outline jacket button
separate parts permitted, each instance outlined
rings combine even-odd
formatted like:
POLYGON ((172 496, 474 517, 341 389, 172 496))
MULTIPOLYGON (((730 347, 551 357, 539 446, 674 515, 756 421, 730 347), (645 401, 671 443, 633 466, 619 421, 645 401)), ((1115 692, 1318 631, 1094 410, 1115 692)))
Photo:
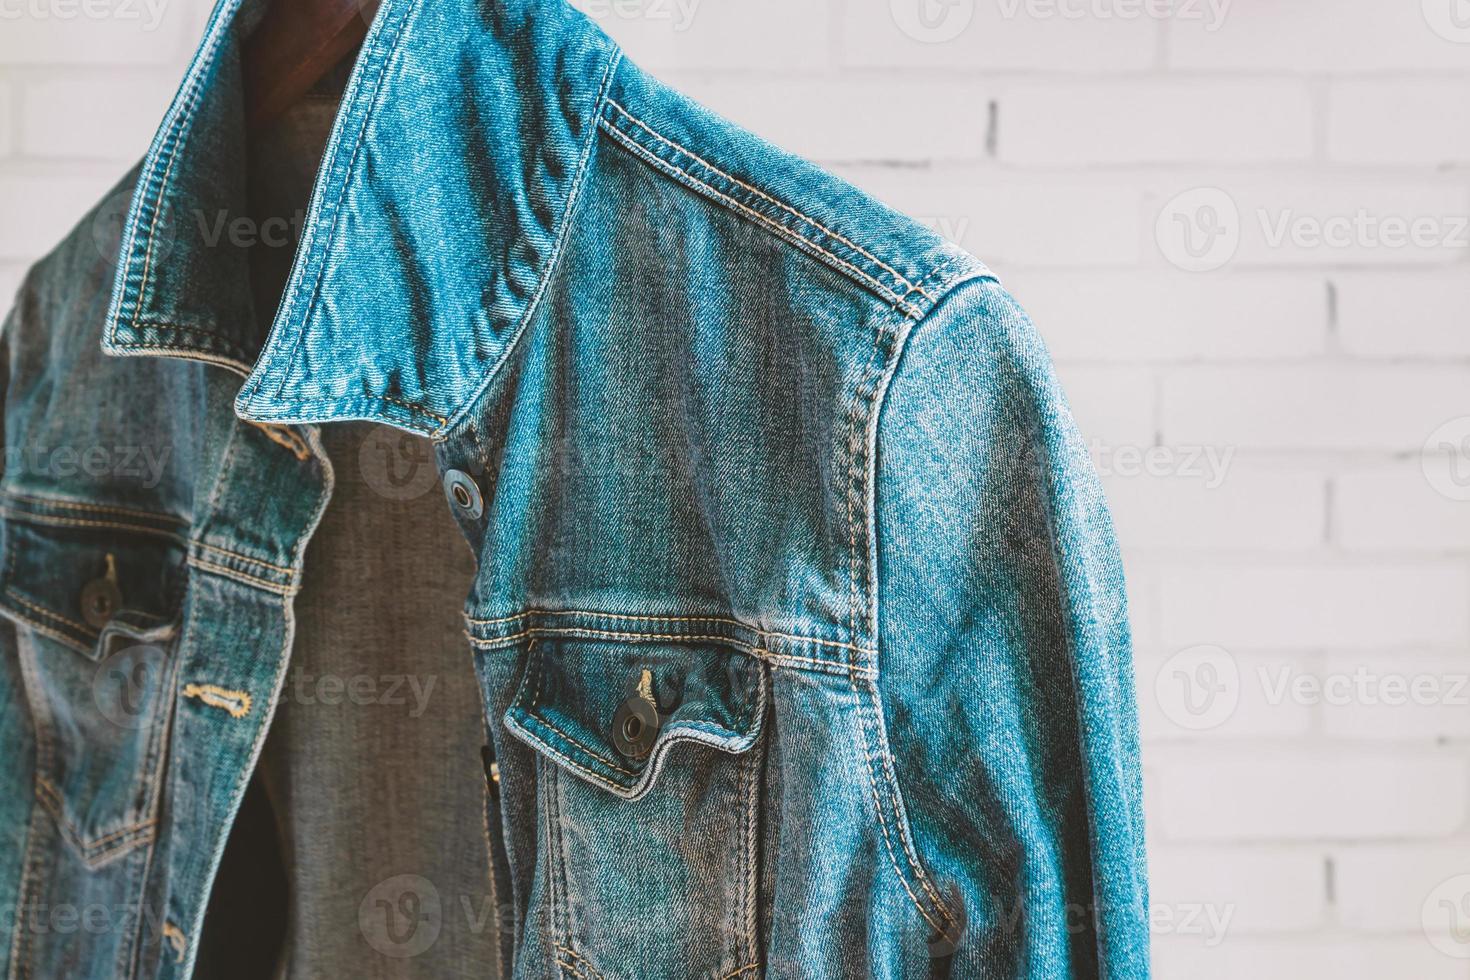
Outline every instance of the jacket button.
POLYGON ((638 760, 648 756, 656 739, 660 724, 656 709, 651 703, 636 696, 627 699, 620 705, 614 717, 612 737, 615 746, 620 753, 629 759, 638 760))
POLYGON ((451 506, 473 520, 477 519, 483 514, 483 500, 477 484, 467 473, 454 469, 444 472, 443 483, 446 496, 451 506))
POLYGON ((637 691, 622 702, 615 713, 612 726, 612 738, 615 748, 624 756, 632 760, 641 760, 649 755, 656 740, 661 724, 657 706, 653 698, 651 672, 644 670, 637 686, 637 691))
POLYGON ((115 560, 112 554, 106 556, 107 569, 104 575, 88 582, 82 588, 79 600, 83 617, 87 624, 97 629, 105 627, 111 620, 122 604, 122 596, 116 580, 115 560))

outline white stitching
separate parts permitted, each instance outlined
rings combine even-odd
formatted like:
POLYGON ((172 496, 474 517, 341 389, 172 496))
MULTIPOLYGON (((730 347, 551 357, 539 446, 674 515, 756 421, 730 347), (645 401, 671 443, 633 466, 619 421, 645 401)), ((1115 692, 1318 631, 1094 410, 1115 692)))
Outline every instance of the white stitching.
MULTIPOLYGON (((901 826, 895 826, 900 834, 906 859, 914 876, 935 905, 935 910, 944 921, 942 925, 935 921, 908 883, 907 877, 898 863, 878 790, 877 777, 874 767, 874 747, 869 738, 867 727, 860 718, 858 723, 863 735, 863 748, 865 767, 887 850, 898 877, 923 917, 943 935, 950 935, 954 922, 953 917, 928 881, 928 876, 918 863, 901 826)), ((859 697, 858 715, 877 712, 878 692, 869 682, 871 700, 863 695, 854 681, 853 690, 859 697)), ((895 803, 894 816, 897 825, 899 815, 895 803)), ((887 785, 891 795, 893 786, 891 780, 887 785)))
POLYGON ((789 213, 868 258, 894 276, 899 283, 907 288, 908 293, 916 292, 932 300, 933 296, 901 274, 895 269, 860 246, 785 203, 763 192, 757 188, 721 170, 688 149, 660 134, 629 112, 615 100, 609 98, 608 103, 621 114, 664 144, 686 155, 714 173, 730 181, 789 213))
POLYGON ((205 543, 201 541, 193 542, 198 548, 235 558, 256 565, 294 577, 295 569, 285 566, 278 565, 238 552, 205 543))
POLYGON ((61 508, 161 520, 180 525, 188 525, 187 521, 174 515, 137 509, 75 501, 23 493, 12 490, 5 490, 2 495, 11 499, 44 506, 52 506, 61 508))
POLYGON ((295 592, 293 585, 277 583, 195 557, 190 556, 188 563, 192 566, 227 577, 255 585, 266 591, 281 595, 289 595, 295 592))
MULTIPOLYGON (((765 637, 772 637, 803 643, 845 649, 859 654, 872 655, 873 650, 844 642, 770 630, 727 617, 639 615, 628 615, 577 609, 557 610, 535 608, 510 616, 491 619, 479 619, 466 616, 465 621, 471 625, 492 626, 529 618, 554 616, 559 617, 581 616, 635 622, 666 623, 686 622, 731 625, 765 637)), ((843 662, 829 662, 839 666, 847 667, 843 662)))
POLYGON ((706 182, 664 160, 610 123, 602 122, 601 128, 642 159, 669 175, 703 189, 706 193, 768 227, 781 237, 830 260, 869 285, 912 318, 917 319, 922 315, 920 310, 911 304, 887 285, 828 250, 724 193, 706 182))
POLYGON ((92 520, 34 513, 0 505, 0 514, 16 522, 55 527, 83 527, 106 528, 132 533, 162 537, 183 546, 187 546, 187 540, 167 529, 138 524, 126 524, 114 521, 92 520))
POLYGON ((724 636, 640 633, 636 632, 613 632, 571 627, 533 627, 514 634, 498 637, 482 638, 465 631, 464 636, 476 648, 491 649, 512 644, 517 640, 545 635, 636 641, 659 641, 680 642, 697 641, 722 643, 737 647, 755 657, 772 663, 797 662, 827 668, 844 676, 854 673, 870 678, 875 673, 872 668, 841 662, 777 654, 765 649, 754 647, 733 638, 724 636))
POLYGON ((527 729, 513 718, 507 721, 507 727, 512 727, 533 742, 600 784, 618 792, 623 792, 624 788, 604 776, 589 769, 572 759, 552 745, 546 740, 527 729))

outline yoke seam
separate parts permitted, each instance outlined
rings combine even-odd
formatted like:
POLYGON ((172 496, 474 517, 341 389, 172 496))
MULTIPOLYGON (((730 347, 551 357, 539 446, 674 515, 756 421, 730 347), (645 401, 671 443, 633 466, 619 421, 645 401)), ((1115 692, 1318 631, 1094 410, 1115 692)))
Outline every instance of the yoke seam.
POLYGON ((107 528, 132 533, 162 537, 184 548, 188 543, 186 539, 168 529, 138 524, 127 524, 115 521, 91 520, 25 512, 0 505, 0 515, 20 523, 54 527, 107 528))
POLYGON ((835 240, 847 246, 867 258, 892 275, 898 284, 906 288, 906 295, 916 292, 930 300, 935 298, 922 288, 923 282, 915 283, 869 251, 842 235, 781 200, 717 167, 688 148, 656 131, 641 119, 635 116, 615 100, 610 98, 608 103, 622 115, 665 145, 684 154, 713 173, 739 186, 783 210, 835 240))
POLYGON ((845 676, 857 675, 871 678, 876 674, 871 668, 844 662, 782 654, 751 645, 733 637, 717 635, 689 635, 640 632, 618 632, 575 627, 533 627, 507 636, 488 638, 477 637, 467 631, 463 632, 472 647, 479 649, 493 649, 523 639, 544 636, 569 636, 575 638, 638 641, 661 641, 678 642, 699 641, 729 644, 773 666, 791 666, 795 669, 804 669, 794 665, 808 665, 812 668, 845 676))
POLYGON ((281 584, 202 559, 196 556, 190 556, 187 563, 208 572, 212 572, 221 576, 234 579, 257 587, 265 591, 284 596, 292 595, 296 592, 294 583, 288 584, 281 584))
POLYGON ((6 489, 0 496, 45 506, 49 506, 93 512, 157 519, 181 525, 189 524, 185 519, 168 513, 108 505, 103 505, 28 494, 6 489))
POLYGON ((482 619, 466 616, 465 621, 474 626, 491 626, 544 616, 566 617, 575 616, 633 622, 662 623, 701 623, 733 626, 763 637, 771 637, 815 645, 838 648, 865 655, 873 653, 871 649, 840 641, 770 630, 729 617, 710 616, 629 615, 579 609, 556 610, 552 609, 533 608, 510 616, 487 619, 482 619))
POLYGON ((719 190, 707 182, 663 159, 606 120, 600 120, 599 125, 609 136, 640 159, 686 186, 770 229, 773 234, 847 273, 861 284, 866 285, 903 312, 911 319, 919 319, 921 311, 884 283, 822 246, 719 190))

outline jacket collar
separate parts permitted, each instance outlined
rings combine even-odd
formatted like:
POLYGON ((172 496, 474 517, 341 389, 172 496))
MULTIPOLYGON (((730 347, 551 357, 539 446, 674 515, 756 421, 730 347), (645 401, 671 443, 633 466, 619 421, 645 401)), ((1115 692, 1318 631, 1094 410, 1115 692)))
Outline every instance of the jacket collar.
POLYGON ((251 304, 248 251, 208 232, 219 223, 196 216, 245 215, 247 178, 240 42, 257 8, 256 0, 220 0, 191 66, 141 167, 123 237, 102 349, 120 356, 168 356, 211 362, 245 376, 235 411, 253 421, 287 423, 363 418, 436 435, 452 428, 504 361, 547 281, 597 130, 597 118, 619 55, 611 39, 561 0, 385 0, 357 60, 319 170, 288 283, 268 335, 263 337, 251 304))

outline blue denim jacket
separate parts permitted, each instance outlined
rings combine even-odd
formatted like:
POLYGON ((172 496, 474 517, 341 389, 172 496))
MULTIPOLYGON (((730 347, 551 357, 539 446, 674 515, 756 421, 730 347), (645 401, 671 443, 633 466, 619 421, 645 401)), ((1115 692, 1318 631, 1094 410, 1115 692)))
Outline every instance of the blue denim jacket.
POLYGON ((304 550, 333 490, 319 426, 367 419, 431 437, 455 517, 479 561, 464 623, 500 775, 489 808, 494 884, 514 909, 498 969, 517 978, 1144 977, 1147 919, 1135 709, 1120 563, 1096 478, 1034 327, 982 263, 844 183, 725 122, 637 69, 596 26, 557 0, 387 0, 358 58, 317 177, 290 276, 273 318, 252 293, 246 248, 208 231, 248 207, 240 37, 257 10, 224 0, 141 167, 27 278, 5 328, 0 704, 0 966, 7 978, 191 976, 207 899, 287 667, 304 550))

